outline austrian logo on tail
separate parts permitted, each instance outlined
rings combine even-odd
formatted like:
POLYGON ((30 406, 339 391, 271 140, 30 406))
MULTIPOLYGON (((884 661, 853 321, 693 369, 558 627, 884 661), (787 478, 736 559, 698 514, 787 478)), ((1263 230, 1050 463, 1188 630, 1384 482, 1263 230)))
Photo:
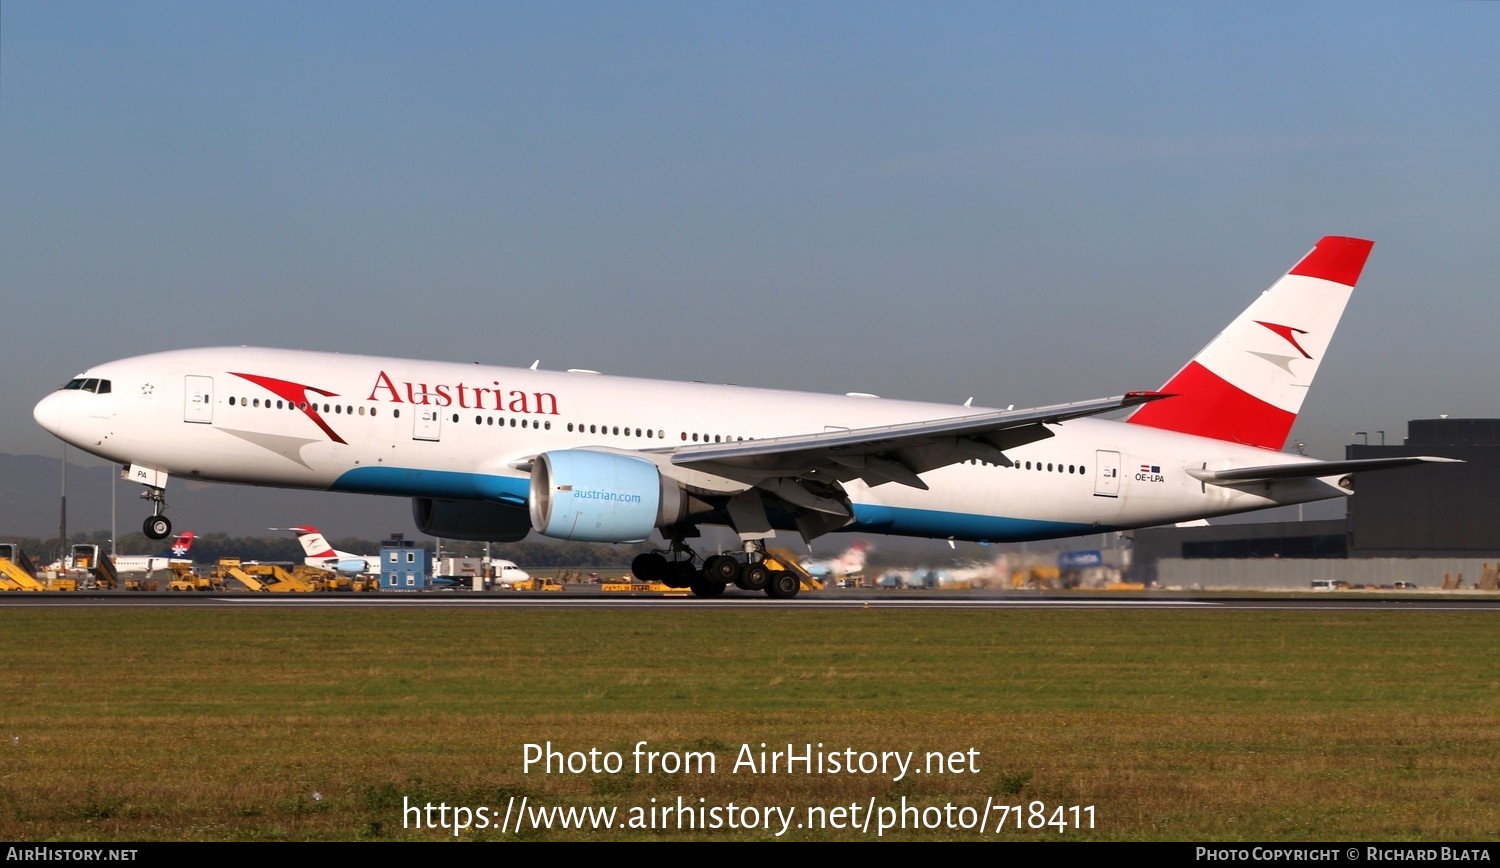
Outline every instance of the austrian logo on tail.
POLYGON ((299 526, 287 529, 296 534, 304 550, 305 555, 312 557, 334 557, 338 554, 328 543, 325 538, 317 528, 309 526, 299 526))
POLYGON ((1282 337, 1307 359, 1313 358, 1298 342, 1295 335, 1307 335, 1308 331, 1287 326, 1256 320, 1257 324, 1261 325, 1282 337))

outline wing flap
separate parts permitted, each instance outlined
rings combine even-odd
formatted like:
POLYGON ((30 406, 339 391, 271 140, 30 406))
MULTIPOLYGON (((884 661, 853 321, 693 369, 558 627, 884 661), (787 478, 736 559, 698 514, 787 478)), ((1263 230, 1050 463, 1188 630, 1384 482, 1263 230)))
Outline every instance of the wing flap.
POLYGON ((671 454, 671 464, 755 484, 772 477, 811 475, 842 481, 860 478, 873 485, 892 482, 925 489, 917 474, 975 457, 1008 464, 1002 450, 1053 436, 1045 426, 1131 407, 1172 396, 1158 392, 1130 392, 1120 396, 1027 409, 998 411, 901 424, 791 436, 682 447, 671 454))
POLYGON ((1229 484, 1303 478, 1319 478, 1344 475, 1350 473, 1384 470, 1430 463, 1464 463, 1458 459, 1429 456, 1403 456, 1397 457, 1334 461, 1314 461, 1213 470, 1187 469, 1189 475, 1204 482, 1218 484, 1229 484))

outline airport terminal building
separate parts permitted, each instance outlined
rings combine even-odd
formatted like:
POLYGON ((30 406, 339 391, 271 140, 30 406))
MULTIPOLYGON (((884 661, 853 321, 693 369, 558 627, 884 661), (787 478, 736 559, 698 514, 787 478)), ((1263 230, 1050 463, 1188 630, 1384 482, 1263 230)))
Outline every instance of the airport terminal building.
POLYGON ((1473 588, 1486 579, 1487 567, 1500 567, 1500 419, 1437 419, 1409 421, 1407 439, 1398 445, 1360 443, 1346 446, 1346 459, 1428 455, 1460 459, 1464 464, 1431 464, 1359 476, 1344 519, 1316 521, 1143 529, 1135 532, 1130 578, 1164 587, 1308 588, 1313 580, 1385 585, 1406 581, 1423 588, 1451 587, 1461 573, 1463 588, 1473 588))

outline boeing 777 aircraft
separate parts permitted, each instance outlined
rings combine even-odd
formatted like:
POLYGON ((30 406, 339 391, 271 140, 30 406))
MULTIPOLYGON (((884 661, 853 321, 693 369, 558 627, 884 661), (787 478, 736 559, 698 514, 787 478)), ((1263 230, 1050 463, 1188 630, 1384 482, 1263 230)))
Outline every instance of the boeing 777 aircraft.
POLYGON ((1281 450, 1371 248, 1369 240, 1327 236, 1158 390, 1029 409, 994 409, 621 377, 280 349, 232 347, 161 352, 97 365, 42 400, 33 411, 40 425, 68 443, 123 466, 123 478, 143 484, 152 507, 146 535, 163 539, 170 531, 164 496, 169 477, 410 497, 420 531, 448 539, 515 541, 532 531, 562 539, 635 543, 659 532, 667 546, 634 561, 635 574, 712 596, 731 584, 785 598, 798 593, 797 577, 765 568, 764 541, 788 529, 809 540, 835 530, 994 542, 1054 538, 1151 526, 1343 496, 1352 490, 1351 473, 1442 459, 1401 458, 1322 462, 1281 450), (739 534, 743 550, 701 556, 688 545, 703 524, 727 525, 739 534), (1124 408, 1136 409, 1124 420, 1092 418, 1124 408))

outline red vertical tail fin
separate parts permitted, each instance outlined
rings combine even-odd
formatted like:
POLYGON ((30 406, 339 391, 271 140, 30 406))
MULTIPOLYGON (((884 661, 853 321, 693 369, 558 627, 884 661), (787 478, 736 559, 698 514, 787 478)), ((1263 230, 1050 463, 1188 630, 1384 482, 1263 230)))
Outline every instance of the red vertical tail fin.
POLYGON ((1177 397, 1140 406, 1128 422, 1272 449, 1283 447, 1339 320, 1373 246, 1373 241, 1328 235, 1266 291, 1160 389, 1177 397))

